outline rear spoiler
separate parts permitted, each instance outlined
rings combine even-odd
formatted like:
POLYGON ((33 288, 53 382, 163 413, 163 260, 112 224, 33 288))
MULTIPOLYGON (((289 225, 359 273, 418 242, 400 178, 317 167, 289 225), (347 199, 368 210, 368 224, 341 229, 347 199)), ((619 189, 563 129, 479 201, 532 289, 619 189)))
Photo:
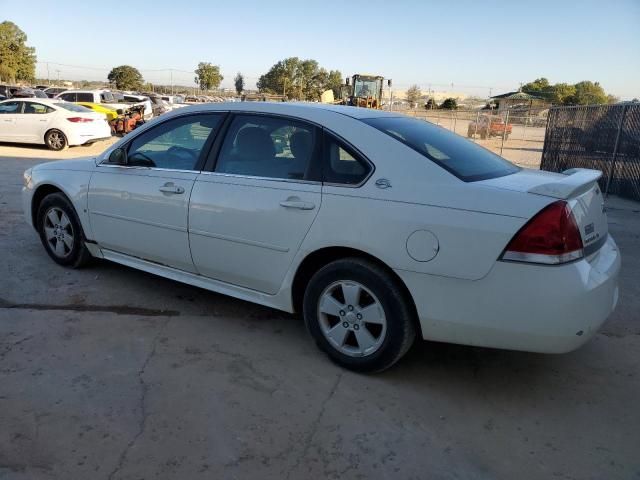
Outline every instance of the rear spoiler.
POLYGON ((566 177, 547 183, 536 186, 528 190, 529 193, 553 197, 560 199, 566 199, 583 193, 589 190, 596 181, 602 176, 602 172, 598 170, 578 168, 573 168, 562 172, 566 177))

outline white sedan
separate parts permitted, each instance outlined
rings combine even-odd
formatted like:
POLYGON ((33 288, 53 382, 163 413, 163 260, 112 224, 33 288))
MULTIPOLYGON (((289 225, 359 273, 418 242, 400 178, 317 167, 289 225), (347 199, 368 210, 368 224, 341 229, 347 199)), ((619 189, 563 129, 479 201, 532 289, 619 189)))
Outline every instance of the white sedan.
POLYGON ((6 142, 42 144, 53 150, 61 150, 69 146, 88 144, 111 136, 111 130, 105 115, 93 112, 85 107, 57 100, 37 98, 11 99, 0 102, 0 142, 6 142))
POLYGON ((560 174, 522 169, 467 140, 427 122, 380 111, 337 106, 271 103, 226 103, 187 107, 167 114, 130 133, 97 158, 46 163, 25 171, 23 195, 26 220, 35 227, 48 254, 58 264, 78 268, 94 256, 280 310, 301 313, 315 342, 337 363, 357 371, 379 371, 392 365, 404 355, 417 337, 444 342, 549 353, 568 352, 587 342, 617 305, 620 255, 609 231, 596 171, 577 169, 560 174))

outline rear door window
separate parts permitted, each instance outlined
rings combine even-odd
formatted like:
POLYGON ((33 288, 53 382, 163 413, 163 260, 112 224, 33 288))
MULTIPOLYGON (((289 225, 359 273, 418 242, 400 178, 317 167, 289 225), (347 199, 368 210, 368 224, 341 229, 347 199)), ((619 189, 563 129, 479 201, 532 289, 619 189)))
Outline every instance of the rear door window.
POLYGON ((23 113, 28 114, 45 114, 54 112, 54 109, 48 106, 39 103, 31 102, 24 102, 25 104, 23 111, 23 113))
POLYGON ((94 95, 91 93, 77 93, 76 96, 76 102, 93 102, 94 100, 94 95))
POLYGON ((295 180, 318 181, 320 177, 319 149, 317 139, 318 135, 315 127, 294 119, 254 115, 237 115, 231 123, 220 152, 215 171, 220 173, 269 178, 295 180))
POLYGON ((76 94, 74 93, 63 93, 57 98, 68 102, 75 102, 76 100, 76 94))

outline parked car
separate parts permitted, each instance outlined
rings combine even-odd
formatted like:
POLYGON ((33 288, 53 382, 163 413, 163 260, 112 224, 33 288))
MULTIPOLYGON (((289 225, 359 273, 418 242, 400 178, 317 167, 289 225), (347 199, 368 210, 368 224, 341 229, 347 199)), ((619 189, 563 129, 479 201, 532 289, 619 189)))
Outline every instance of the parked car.
POLYGON ((43 90, 46 95, 50 98, 53 98, 60 94, 66 91, 70 90, 70 88, 64 87, 48 87, 43 90))
POLYGON ((469 122, 467 136, 472 139, 476 133, 479 134, 481 139, 485 139, 494 136, 503 136, 503 133, 506 140, 512 132, 512 124, 505 124, 504 120, 499 116, 491 115, 481 115, 476 123, 475 119, 469 122))
POLYGON ((8 98, 11 98, 15 92, 23 88, 23 87, 19 86, 9 85, 0 85, 0 94, 8 98))
POLYGON ((75 102, 75 103, 95 112, 105 115, 108 121, 112 121, 116 119, 119 115, 119 111, 105 105, 91 102, 75 102))
POLYGON ((139 105, 144 104, 144 120, 148 120, 152 118, 155 114, 152 102, 147 96, 128 94, 123 94, 123 101, 130 104, 139 105))
POLYGON ((0 102, 0 141, 5 142, 44 144, 52 150, 61 150, 69 146, 86 144, 111 136, 111 131, 104 115, 92 112, 85 108, 74 104, 48 99, 34 98, 32 99, 11 99, 0 102))
POLYGON ((596 171, 575 169, 562 174, 523 169, 449 131, 423 121, 384 111, 349 107, 264 102, 197 105, 170 112, 130 133, 97 158, 49 162, 24 172, 23 203, 27 220, 35 227, 48 254, 58 264, 78 268, 95 256, 179 281, 286 311, 301 313, 315 342, 338 364, 359 371, 379 371, 392 365, 410 348, 416 336, 431 340, 548 353, 569 352, 586 342, 614 309, 618 297, 619 251, 609 233, 596 171))
POLYGON ((13 93, 12 98, 48 98, 46 94, 42 91, 37 89, 27 88, 22 88, 17 90, 13 93))
POLYGON ((34 87, 35 89, 42 90, 42 91, 50 87, 47 85, 38 85, 34 87))

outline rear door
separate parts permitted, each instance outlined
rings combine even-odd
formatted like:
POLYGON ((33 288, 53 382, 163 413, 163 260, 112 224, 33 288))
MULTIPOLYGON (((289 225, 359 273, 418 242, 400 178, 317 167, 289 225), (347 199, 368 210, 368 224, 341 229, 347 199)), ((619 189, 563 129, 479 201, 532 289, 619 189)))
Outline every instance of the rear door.
POLYGON ((18 115, 16 123, 20 137, 20 141, 39 143, 44 143, 44 138, 45 134, 50 127, 57 112, 51 107, 37 102, 25 101, 22 114, 18 115))
POLYGON ((162 122, 134 137, 127 145, 128 163, 124 166, 103 162, 97 167, 90 184, 88 205, 94 239, 102 248, 190 272, 195 271, 189 250, 188 232, 188 206, 193 184, 224 115, 223 113, 205 113, 180 116, 162 122))
POLYGON ((320 158, 320 132, 315 126, 290 118, 260 115, 240 114, 233 117, 221 145, 214 171, 202 173, 196 181, 191 199, 189 219, 189 235, 193 261, 200 274, 232 284, 271 294, 277 292, 294 257, 317 215, 321 205, 320 158))

